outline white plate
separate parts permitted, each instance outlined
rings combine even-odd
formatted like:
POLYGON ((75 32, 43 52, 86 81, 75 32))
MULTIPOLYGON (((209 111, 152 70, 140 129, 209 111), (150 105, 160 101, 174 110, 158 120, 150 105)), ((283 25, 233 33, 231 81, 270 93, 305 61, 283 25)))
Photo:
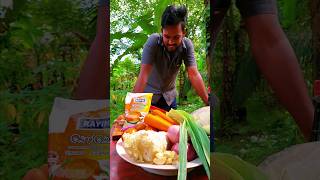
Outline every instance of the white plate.
MULTIPOLYGON (((136 166, 138 166, 142 168, 146 171, 152 173, 165 176, 174 176, 178 174, 178 166, 176 165, 158 165, 146 163, 138 163, 136 162, 126 153, 124 147, 123 149, 123 144, 122 139, 119 139, 116 145, 116 150, 120 157, 126 161, 136 166)), ((197 167, 201 165, 203 165, 202 164, 199 158, 196 158, 196 159, 187 163, 187 170, 188 172, 197 167)))

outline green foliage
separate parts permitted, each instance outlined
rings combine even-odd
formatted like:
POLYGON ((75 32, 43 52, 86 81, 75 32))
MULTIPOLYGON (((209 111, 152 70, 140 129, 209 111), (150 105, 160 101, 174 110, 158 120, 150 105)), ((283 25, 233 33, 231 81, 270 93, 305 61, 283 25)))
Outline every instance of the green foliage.
POLYGON ((298 5, 297 0, 289 0, 291 1, 285 0, 283 0, 279 2, 281 9, 282 14, 284 18, 283 19, 282 23, 285 28, 291 27, 290 26, 294 23, 295 23, 296 18, 297 14, 297 7, 299 4, 298 5))
POLYGON ((182 127, 179 130, 179 165, 177 179, 180 180, 185 180, 187 177, 187 169, 186 164, 187 166, 187 147, 188 137, 188 133, 186 125, 186 121, 183 121, 180 126, 182 127))
POLYGON ((124 111, 125 105, 125 99, 127 92, 127 90, 119 90, 115 91, 111 90, 110 92, 111 96, 110 103, 110 121, 111 125, 112 123, 119 115, 124 114, 125 110, 124 111))
POLYGON ((4 19, 0 19, 0 31, 4 25, 5 32, 1 32, 0 37, 0 154, 0 164, 3 165, 0 169, 0 175, 1 179, 21 179, 28 169, 38 167, 47 162, 47 146, 48 120, 54 98, 58 97, 71 98, 73 90, 76 86, 81 66, 87 55, 89 46, 95 34, 95 26, 96 8, 82 6, 78 1, 60 0, 50 0, 30 1, 18 0, 13 2, 13 9, 7 11, 4 19), (19 133, 14 133, 12 129, 16 123, 19 133))
POLYGON ((153 25, 157 28, 154 28, 159 32, 161 28, 161 18, 162 14, 166 7, 174 2, 175 1, 169 0, 158 0, 155 2, 157 5, 158 6, 154 6, 154 18, 153 23, 154 21, 153 25))
MULTIPOLYGON (((224 136, 216 136, 217 151, 235 154, 239 156, 243 159, 253 164, 257 165, 261 162, 268 156, 289 146, 304 142, 301 133, 298 129, 294 120, 288 112, 281 106, 271 90, 267 82, 260 74, 251 55, 250 45, 247 37, 239 32, 240 16, 238 10, 233 7, 229 12, 229 18, 224 21, 232 25, 228 30, 228 33, 231 37, 227 48, 224 47, 225 43, 222 34, 225 29, 224 27, 219 35, 214 54, 215 61, 212 75, 215 86, 213 90, 221 101, 223 93, 222 79, 226 76, 223 71, 223 64, 225 56, 225 50, 230 51, 232 62, 228 68, 231 68, 234 80, 230 86, 233 87, 231 95, 233 106, 244 108, 242 114, 245 118, 240 121, 238 111, 232 111, 231 118, 226 124, 224 136)), ((277 1, 278 6, 280 23, 292 46, 298 58, 308 89, 311 95, 313 82, 312 73, 312 54, 311 47, 312 38, 310 26, 310 12, 308 1, 301 2, 284 0, 277 1)), ((220 132, 221 114, 220 109, 222 108, 218 106, 214 114, 215 120, 214 124, 216 132, 220 132)))
POLYGON ((115 68, 114 66, 112 78, 110 85, 112 90, 116 90, 125 89, 129 91, 133 91, 133 87, 137 77, 138 77, 139 65, 132 62, 131 58, 127 57, 126 57, 124 61, 120 61, 118 65, 115 68), (132 78, 127 78, 130 77, 132 78))
POLYGON ((215 170, 214 172, 218 174, 224 174, 221 176, 225 176, 229 178, 227 179, 240 180, 257 180, 257 179, 261 180, 265 180, 269 179, 267 177, 261 170, 254 166, 240 159, 239 157, 228 154, 220 153, 214 153, 213 156, 213 161, 216 162, 215 170))
POLYGON ((31 128, 26 131, 22 131, 19 136, 13 134, 7 130, 7 124, 0 122, 1 141, 0 152, 2 155, 0 159, 1 164, 2 164, 0 172, 2 178, 7 179, 20 179, 25 173, 28 170, 41 165, 47 161, 47 130, 48 126, 46 125, 39 128, 31 128))
POLYGON ((257 67, 256 64, 253 59, 249 57, 246 57, 239 61, 241 61, 236 68, 236 73, 235 78, 236 76, 233 92, 232 101, 235 106, 240 107, 244 104, 246 100, 250 97, 255 90, 256 88, 257 82, 259 79, 259 75, 260 75, 257 67))
POLYGON ((253 97, 248 100, 246 104, 247 110, 247 122, 235 122, 228 126, 226 137, 216 138, 217 150, 219 152, 225 152, 237 155, 243 159, 253 164, 257 165, 263 161, 265 157, 281 150, 288 146, 303 142, 303 139, 293 119, 288 113, 284 113, 282 109, 278 107, 268 106, 261 100, 261 95, 257 94, 253 94, 253 97))

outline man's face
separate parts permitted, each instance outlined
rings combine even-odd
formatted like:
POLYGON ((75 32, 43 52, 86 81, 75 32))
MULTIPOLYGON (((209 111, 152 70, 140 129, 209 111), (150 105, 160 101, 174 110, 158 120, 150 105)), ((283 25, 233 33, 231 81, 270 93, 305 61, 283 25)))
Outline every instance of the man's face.
POLYGON ((166 27, 162 29, 163 41, 164 44, 168 51, 175 51, 177 47, 181 44, 183 37, 184 39, 185 33, 182 29, 182 27, 180 23, 176 25, 174 25, 166 26, 166 27))

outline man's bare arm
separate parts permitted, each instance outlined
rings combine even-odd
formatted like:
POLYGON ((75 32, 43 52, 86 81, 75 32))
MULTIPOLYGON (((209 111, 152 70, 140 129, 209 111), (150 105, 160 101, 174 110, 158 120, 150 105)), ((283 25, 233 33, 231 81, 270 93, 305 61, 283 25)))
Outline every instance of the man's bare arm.
POLYGON ((295 119, 306 140, 309 140, 311 133, 313 121, 313 116, 314 110, 311 99, 308 95, 307 89, 297 59, 289 42, 281 28, 276 15, 268 14, 263 15, 253 16, 245 20, 247 29, 249 36, 254 57, 262 73, 265 77, 281 102, 295 119))
POLYGON ((109 98, 110 94, 109 85, 109 49, 107 46, 107 42, 109 42, 109 35, 108 31, 109 27, 109 18, 107 18, 107 9, 108 11, 107 5, 103 5, 98 7, 97 27, 96 36, 90 48, 88 56, 81 71, 79 79, 78 86, 75 91, 74 98, 77 99, 105 99, 109 98))
POLYGON ((142 64, 141 67, 141 69, 136 83, 133 91, 135 93, 140 93, 144 91, 146 84, 152 69, 152 65, 148 64, 142 64))

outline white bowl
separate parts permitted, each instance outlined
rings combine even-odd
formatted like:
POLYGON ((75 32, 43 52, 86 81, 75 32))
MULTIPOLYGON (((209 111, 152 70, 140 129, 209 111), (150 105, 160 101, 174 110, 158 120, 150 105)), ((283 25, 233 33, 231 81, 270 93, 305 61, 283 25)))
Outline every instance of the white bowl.
MULTIPOLYGON (((116 145, 116 150, 120 157, 126 161, 136 166, 138 166, 145 170, 146 171, 155 174, 166 176, 174 176, 178 174, 178 166, 176 165, 160 165, 145 163, 138 163, 136 162, 128 155, 123 147, 123 144, 122 139, 119 139, 116 145)), ((193 169, 198 166, 202 165, 202 164, 199 158, 196 158, 195 160, 188 162, 187 163, 187 172, 191 171, 193 169)))

